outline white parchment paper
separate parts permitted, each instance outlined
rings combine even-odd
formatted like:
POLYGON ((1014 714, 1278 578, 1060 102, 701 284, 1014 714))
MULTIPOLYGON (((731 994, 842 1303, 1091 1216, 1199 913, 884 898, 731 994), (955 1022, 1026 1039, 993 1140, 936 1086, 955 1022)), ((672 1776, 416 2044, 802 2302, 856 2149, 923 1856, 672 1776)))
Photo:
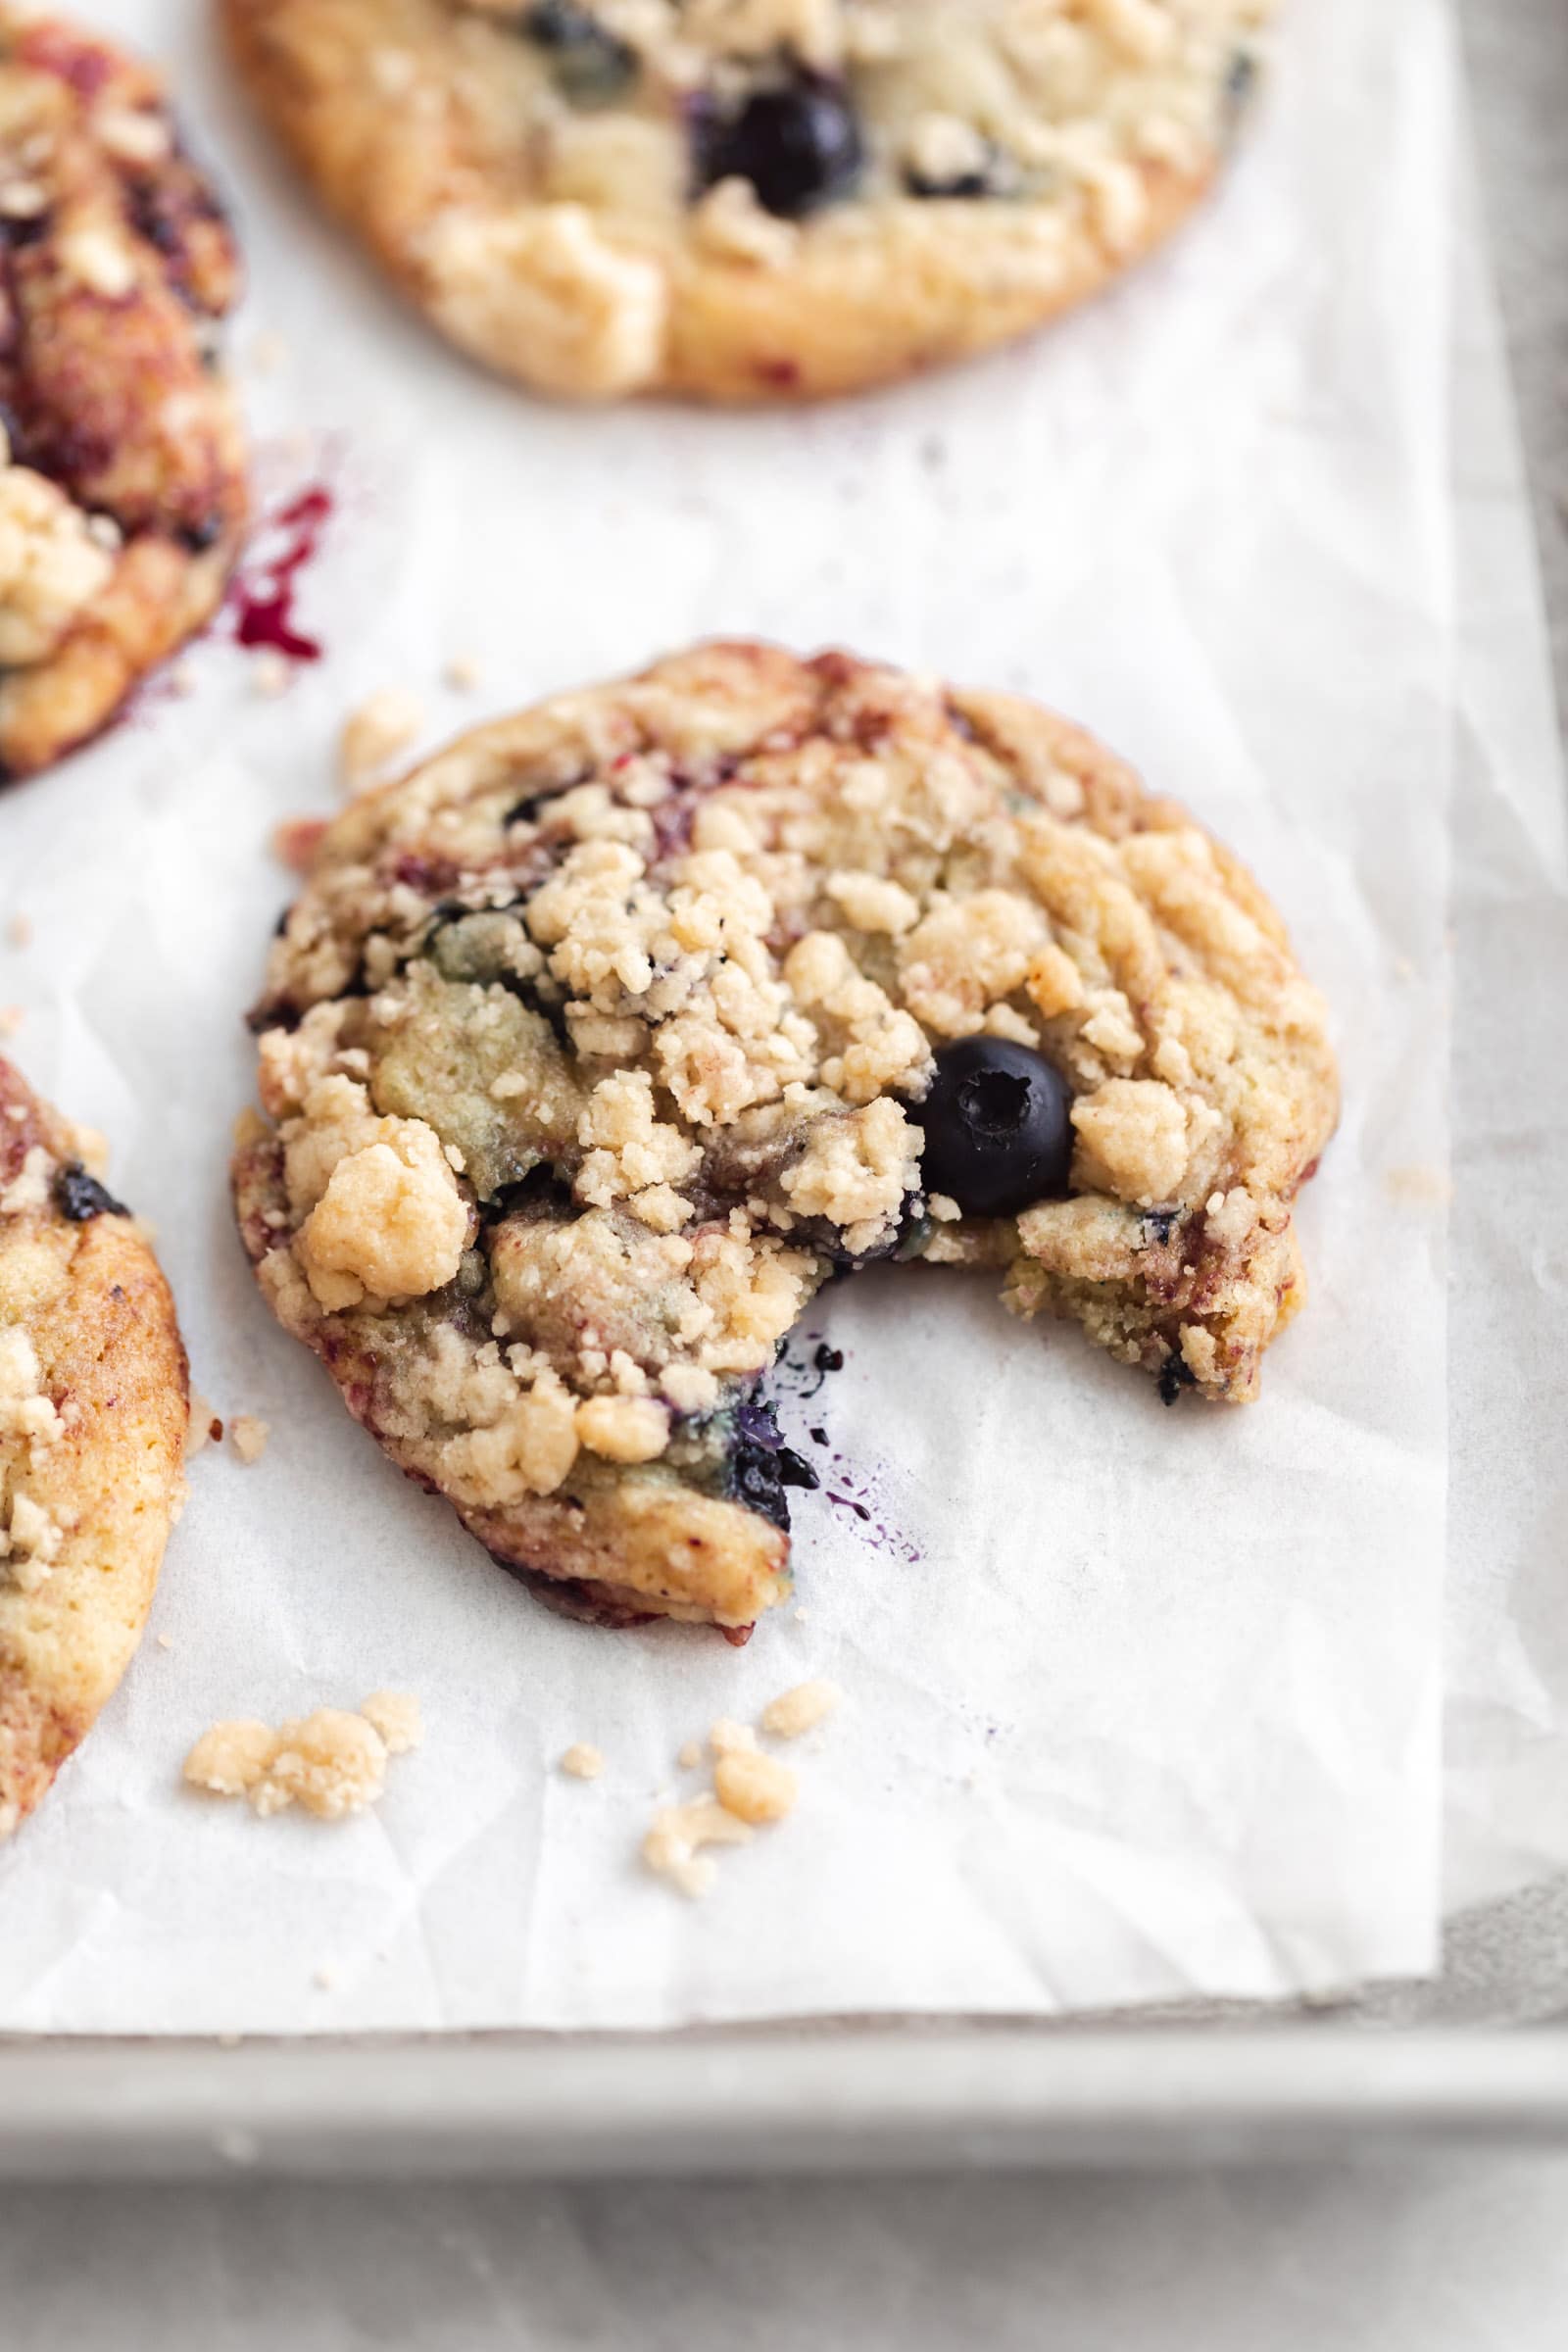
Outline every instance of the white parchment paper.
POLYGON ((328 2030, 447 2025, 628 2025, 866 2009, 1049 2011, 1201 1994, 1285 1995, 1430 1966, 1438 1917, 1445 1503, 1448 811, 1453 685, 1446 380, 1452 56, 1439 0, 1322 0, 1291 10, 1276 86, 1220 199, 1173 253, 1058 333, 965 372, 801 417, 551 412, 472 373, 399 313, 287 183, 182 7, 137 0, 116 16, 173 62, 241 209, 255 284, 239 349, 276 329, 287 357, 249 387, 271 495, 324 477, 338 508, 300 603, 328 657, 269 702, 230 644, 198 648, 190 700, 157 698, 90 757, 0 803, 0 912, 31 916, 33 945, 0 952, 0 1000, 27 1007, 17 1054, 36 1081, 116 1140, 115 1182, 157 1222, 202 1389, 272 1425, 263 1462, 202 1457, 139 1662, 45 1808, 0 1859, 0 2028, 64 2031, 328 2030), (810 1323, 848 1361, 791 1427, 827 1426, 834 1477, 797 1511, 799 1599, 743 1651, 676 1628, 612 1638, 549 1617, 384 1462, 253 1292, 224 1198, 228 1123, 252 1090, 242 1013, 288 882, 266 848, 280 815, 331 805, 331 734, 360 694, 396 679, 428 688, 435 733, 720 629, 854 648, 1041 695, 1089 722, 1252 860, 1340 1013, 1347 1116, 1300 1219, 1315 1294, 1248 1412, 1174 1411, 1066 1330, 1017 1327, 980 1283, 911 1268, 846 1285, 810 1323), (338 1829, 200 1800, 177 1783, 184 1748, 216 1714, 289 1715, 391 1684, 420 1691, 430 1733, 374 1814, 338 1829), (822 1672, 845 1687, 845 1709, 802 1753, 798 1816, 726 1862, 714 1895, 690 1908, 638 1870, 637 1841, 689 1736, 822 1672), (578 1739, 610 1759, 592 1787, 552 1769, 578 1739), (475 659, 484 686, 461 697, 438 683, 451 655, 475 659))

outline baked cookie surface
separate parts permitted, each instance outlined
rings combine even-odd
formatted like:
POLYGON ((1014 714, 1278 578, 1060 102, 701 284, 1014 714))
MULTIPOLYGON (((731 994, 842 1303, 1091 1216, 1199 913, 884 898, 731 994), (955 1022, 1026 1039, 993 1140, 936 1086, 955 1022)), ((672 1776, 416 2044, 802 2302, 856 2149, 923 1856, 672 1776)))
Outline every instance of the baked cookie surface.
POLYGON ((234 1182, 244 1242, 276 1315, 322 1357, 354 1412, 408 1473, 446 1495, 496 1558, 603 1617, 666 1614, 745 1628, 787 1589, 787 1484, 808 1482, 754 1392, 813 1294, 832 1274, 887 1257, 994 1267, 1014 1312, 1064 1314, 1163 1391, 1250 1398, 1263 1351, 1303 1296, 1291 1205, 1335 1124, 1338 1086, 1321 999, 1298 969, 1279 918, 1240 863, 1078 729, 1019 699, 935 687, 833 653, 808 662, 747 643, 710 645, 477 731, 336 819, 273 948, 258 1027, 262 1105, 238 1146, 234 1182))
POLYGON ((168 1287, 140 1230, 82 1164, 83 1137, 31 1093, 17 1071, 0 1057, 0 1838, 33 1808, 122 1678, 145 1623, 169 1532, 184 1492, 182 1458, 188 1413, 185 1358, 168 1287))
POLYGON ((243 445, 234 401, 214 364, 216 330, 236 295, 235 244, 208 184, 182 150, 157 76, 97 36, 0 4, 0 294, 6 330, 0 345, 0 780, 43 768, 105 726, 133 686, 212 615, 236 554, 245 509, 243 445))
POLYGON ((1275 0, 220 0, 243 72, 260 103, 330 204, 358 228, 404 289, 451 339, 502 370, 554 393, 603 397, 664 389, 730 402, 837 394, 970 353, 1030 329, 1101 288, 1170 233, 1213 179, 1255 68, 1255 39, 1275 0))

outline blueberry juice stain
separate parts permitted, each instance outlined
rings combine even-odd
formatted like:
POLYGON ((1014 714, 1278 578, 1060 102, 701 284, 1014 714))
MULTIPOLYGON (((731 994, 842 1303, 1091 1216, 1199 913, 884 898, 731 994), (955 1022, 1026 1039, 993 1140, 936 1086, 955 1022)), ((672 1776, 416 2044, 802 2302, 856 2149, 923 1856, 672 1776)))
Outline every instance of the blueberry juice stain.
POLYGON ((844 1351, 826 1342, 817 1332, 807 1331, 795 1348, 782 1353, 767 1384, 777 1402, 816 1406, 816 1414, 807 1428, 805 1457, 813 1462, 817 1474, 811 1482, 831 1507, 853 1518, 871 1546, 912 1566, 921 1556, 914 1544, 890 1522, 875 1486, 833 1447, 819 1399, 827 1380, 845 1367, 844 1351))
POLYGON ((319 641, 296 628, 294 612, 299 574, 318 553, 334 509, 333 493, 318 483, 303 490, 262 524, 262 533, 279 542, 278 552, 254 564, 242 564, 231 584, 227 602, 234 618, 234 638, 243 648, 272 650, 292 662, 304 663, 318 662, 323 650, 319 641))

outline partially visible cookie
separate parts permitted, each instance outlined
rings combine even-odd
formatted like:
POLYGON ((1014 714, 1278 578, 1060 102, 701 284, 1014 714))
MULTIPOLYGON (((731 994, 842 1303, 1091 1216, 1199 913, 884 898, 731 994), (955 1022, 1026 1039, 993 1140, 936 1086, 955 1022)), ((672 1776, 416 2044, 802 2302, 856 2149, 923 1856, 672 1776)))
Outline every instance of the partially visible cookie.
POLYGON ((808 1483, 755 1392, 821 1283, 877 1258, 993 1266, 1015 1312, 1060 1314, 1176 1396, 1251 1397, 1263 1353, 1304 1296, 1291 1205, 1334 1126, 1338 1087, 1322 1001, 1298 968, 1278 915, 1238 860, 1074 726, 1013 697, 938 687, 833 653, 809 662, 745 643, 712 645, 479 730, 336 819, 273 950, 259 1027, 263 1106, 234 1164, 242 1236, 275 1314, 322 1357, 354 1412, 411 1476, 447 1495, 497 1559, 602 1620, 662 1614, 744 1628, 787 1590, 787 1486, 808 1483))
POLYGON ((211 617, 238 549, 245 509, 244 453, 235 401, 217 364, 216 332, 237 294, 235 242, 209 184, 184 152, 156 74, 93 34, 0 4, 0 781, 40 770, 104 727, 136 683, 211 617))
POLYGON ((28 1089, 15 1068, 0 1058, 0 1838, 38 1802, 120 1681, 145 1623, 169 1533, 183 1494, 182 1457, 188 1413, 186 1362, 168 1287, 141 1231, 82 1164, 83 1138, 28 1089))
POLYGON ((971 353, 1032 328, 1108 284, 1163 239, 1203 196, 1225 154, 1274 0, 220 0, 244 75, 318 188, 445 334, 501 370, 551 392, 596 398, 663 390, 736 402, 838 394, 971 353))

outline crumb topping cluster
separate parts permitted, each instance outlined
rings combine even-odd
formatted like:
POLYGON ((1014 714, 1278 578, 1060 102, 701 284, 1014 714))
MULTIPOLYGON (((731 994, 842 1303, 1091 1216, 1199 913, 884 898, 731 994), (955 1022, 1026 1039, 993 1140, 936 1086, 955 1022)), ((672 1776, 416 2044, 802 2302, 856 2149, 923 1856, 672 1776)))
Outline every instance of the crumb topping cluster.
POLYGON ((422 1742, 423 1730, 417 1698, 412 1692, 382 1690, 368 1696, 358 1711, 323 1707, 274 1730, 257 1719, 234 1719, 214 1724, 190 1749, 182 1768, 185 1783, 215 1794, 245 1797, 259 1817, 270 1816, 296 1803, 318 1818, 339 1820, 366 1810, 383 1794, 389 1758, 415 1749, 422 1742))

